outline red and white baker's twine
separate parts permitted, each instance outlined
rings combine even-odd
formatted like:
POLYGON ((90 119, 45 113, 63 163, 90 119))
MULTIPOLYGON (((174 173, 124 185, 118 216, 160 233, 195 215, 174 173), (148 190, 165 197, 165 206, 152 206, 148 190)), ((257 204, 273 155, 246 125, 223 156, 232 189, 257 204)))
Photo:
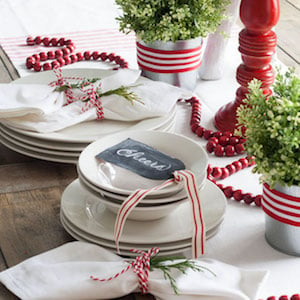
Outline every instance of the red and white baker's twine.
POLYGON ((96 86, 87 82, 85 83, 81 77, 64 77, 62 74, 62 70, 59 68, 53 70, 57 78, 57 80, 50 83, 51 86, 61 86, 65 85, 69 88, 64 91, 66 98, 67 105, 72 103, 75 101, 84 101, 88 100, 82 108, 82 112, 85 112, 92 108, 93 106, 96 107, 96 111, 97 119, 99 120, 104 118, 104 116, 102 104, 97 92, 100 87, 101 82, 96 86), (75 96, 73 92, 71 87, 70 80, 82 81, 83 83, 79 89, 83 94, 81 97, 75 96), (90 88, 85 88, 88 84, 90 88))
POLYGON ((142 294, 144 294, 148 292, 148 278, 150 270, 150 258, 156 255, 159 251, 159 247, 154 247, 156 248, 152 248, 147 251, 141 251, 133 249, 130 250, 131 252, 139 254, 134 261, 133 261, 125 268, 111 277, 102 279, 92 276, 89 277, 95 281, 103 282, 107 282, 117 278, 128 271, 129 269, 133 268, 133 272, 137 274, 138 278, 139 287, 142 294))
POLYGON ((45 71, 58 68, 67 65, 81 61, 86 60, 98 60, 105 61, 117 64, 121 68, 127 68, 128 64, 123 58, 113 53, 108 54, 105 52, 92 51, 94 52, 86 51, 83 53, 79 52, 75 53, 75 46, 72 40, 63 38, 58 39, 54 37, 55 38, 43 37, 38 36, 34 38, 29 36, 26 41, 28 46, 38 45, 42 45, 46 47, 63 47, 54 51, 42 52, 34 54, 30 56, 26 59, 26 66, 27 68, 37 72, 43 70, 45 71), (48 61, 52 60, 52 62, 48 61))
POLYGON ((167 187, 176 183, 183 182, 189 199, 191 203, 192 213, 193 226, 192 247, 192 254, 194 258, 198 257, 204 254, 205 240, 205 227, 198 189, 198 185, 195 178, 194 174, 190 171, 186 170, 182 170, 173 172, 174 178, 170 179, 166 181, 162 184, 153 188, 146 190, 138 189, 124 201, 120 208, 116 219, 114 231, 114 238, 116 246, 117 251, 119 252, 119 241, 127 218, 131 211, 149 194, 153 192, 167 187))
POLYGON ((137 49, 137 60, 138 64, 142 69, 153 72, 158 73, 180 73, 194 70, 198 68, 201 64, 201 56, 202 44, 199 46, 194 48, 182 50, 160 50, 147 47, 138 42, 136 43, 137 49))

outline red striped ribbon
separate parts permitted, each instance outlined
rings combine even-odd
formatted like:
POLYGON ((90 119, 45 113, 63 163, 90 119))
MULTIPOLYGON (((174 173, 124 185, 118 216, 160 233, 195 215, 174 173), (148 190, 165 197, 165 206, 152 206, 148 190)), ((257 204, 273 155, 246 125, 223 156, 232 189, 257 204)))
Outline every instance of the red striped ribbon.
POLYGON ((127 218, 130 213, 137 205, 139 203, 149 194, 153 192, 167 187, 175 183, 183 182, 186 191, 189 199, 191 203, 192 213, 193 227, 192 246, 192 250, 193 258, 196 258, 204 254, 205 238, 205 226, 198 189, 198 185, 196 179, 194 175, 191 171, 185 170, 173 172, 174 178, 166 181, 162 184, 153 188, 146 190, 141 189, 137 190, 124 201, 120 208, 116 219, 114 231, 114 237, 117 251, 119 252, 119 241, 127 218))
POLYGON ((138 42, 136 43, 137 49, 137 61, 140 68, 149 71, 157 73, 180 73, 184 72, 191 71, 197 68, 201 65, 201 56, 202 44, 198 47, 190 49, 176 50, 160 50, 147 47, 138 42))
POLYGON ((262 207, 265 213, 274 219, 281 222, 286 224, 295 226, 300 227, 300 197, 296 197, 285 194, 270 188, 266 183, 263 187, 263 192, 262 207))

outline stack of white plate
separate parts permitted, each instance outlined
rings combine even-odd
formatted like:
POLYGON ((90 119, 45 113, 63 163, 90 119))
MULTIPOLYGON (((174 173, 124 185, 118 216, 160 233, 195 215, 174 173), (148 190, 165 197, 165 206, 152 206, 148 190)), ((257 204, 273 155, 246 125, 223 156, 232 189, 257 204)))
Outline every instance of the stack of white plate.
MULTIPOLYGON (((162 117, 151 118, 139 121, 131 122, 125 122, 109 120, 91 121, 78 124, 57 132, 49 133, 39 133, 16 128, 8 125, 4 122, 0 123, 0 140, 4 145, 13 150, 22 154, 41 159, 58 162, 69 163, 76 163, 81 152, 88 144, 106 135, 129 130, 150 130, 168 132, 173 132, 175 124, 176 110, 176 106, 169 114, 162 117)), ((109 75, 113 71, 92 69, 65 69, 63 75, 85 78, 102 78, 109 75)), ((18 79, 13 83, 32 84, 48 84, 56 79, 54 73, 49 71, 35 74, 18 79)))
MULTIPOLYGON (((226 200, 222 192, 213 184, 206 180, 207 154, 198 144, 182 136, 163 132, 134 131, 105 137, 91 144, 83 150, 78 161, 78 179, 69 185, 63 194, 61 204, 61 218, 63 226, 76 239, 93 242, 111 250, 115 251, 114 233, 113 232, 116 215, 123 201, 137 188, 148 188, 158 185, 161 181, 146 179, 128 171, 122 171, 118 168, 104 166, 94 157, 100 152, 128 138, 140 141, 164 153, 181 160, 189 170, 193 172, 197 178, 206 226, 207 239, 216 233, 223 218, 226 206, 226 200), (110 170, 106 175, 104 170, 110 170)), ((190 249, 193 230, 191 208, 186 193, 182 184, 175 183, 168 188, 156 191, 146 197, 130 214, 125 224, 120 243, 121 254, 131 256, 129 249, 145 249, 156 246, 161 249, 160 255, 178 254, 190 249)))

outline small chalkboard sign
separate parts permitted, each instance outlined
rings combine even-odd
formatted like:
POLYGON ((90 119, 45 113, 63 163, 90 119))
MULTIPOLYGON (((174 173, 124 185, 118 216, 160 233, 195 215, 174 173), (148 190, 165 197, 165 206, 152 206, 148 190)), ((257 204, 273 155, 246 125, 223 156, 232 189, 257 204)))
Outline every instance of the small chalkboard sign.
POLYGON ((184 163, 178 159, 169 156, 141 142, 129 138, 113 146, 96 155, 96 159, 106 161, 123 168, 127 169, 144 177, 156 180, 165 180, 171 178, 173 171, 185 169, 184 163))

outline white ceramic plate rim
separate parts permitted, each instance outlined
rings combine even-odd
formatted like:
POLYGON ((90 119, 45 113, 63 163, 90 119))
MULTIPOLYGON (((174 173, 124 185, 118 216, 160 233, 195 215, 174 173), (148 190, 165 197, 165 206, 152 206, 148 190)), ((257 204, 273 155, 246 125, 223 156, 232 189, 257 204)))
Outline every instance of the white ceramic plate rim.
MULTIPOLYGON (((147 144, 169 155, 182 160, 188 170, 193 171, 199 184, 205 179, 208 162, 208 158, 207 154, 200 145, 190 139, 178 134, 154 131, 129 131, 107 136, 106 136, 92 143, 85 148, 79 156, 78 167, 83 176, 91 183, 101 189, 118 194, 129 195, 134 190, 129 190, 123 189, 110 185, 101 182, 98 176, 98 164, 95 158, 96 154, 128 138, 129 137, 147 144), (191 153, 187 153, 186 146, 189 145, 195 150, 193 154, 193 159, 191 159, 191 153), (154 140, 156 141, 156 145, 152 145, 154 140), (169 144, 172 139, 174 144, 169 144), (166 150, 161 150, 162 148, 169 148, 166 150), (179 143, 175 145, 175 141, 179 143), (161 141, 159 144, 157 140, 161 141)), ((175 193, 182 189, 182 184, 174 183, 168 187, 151 193, 153 195, 170 195, 171 193, 175 193)), ((160 181, 156 183, 159 185, 160 181)))
MULTIPOLYGON (((77 178, 67 187, 63 193, 61 203, 61 209, 68 220, 77 227, 84 231, 97 236, 101 238, 113 241, 113 231, 116 215, 108 211, 103 204, 99 203, 97 199, 82 189, 77 178), (98 212, 97 221, 86 209, 86 196, 90 204, 94 200, 100 210, 102 209, 102 213, 98 212)), ((146 244, 161 243, 170 243, 188 239, 192 237, 192 228, 191 213, 189 203, 185 203, 175 210, 167 217, 154 221, 146 221, 142 222, 127 220, 121 237, 120 242, 139 244, 141 243, 146 244)), ((204 219, 206 224, 206 231, 210 230, 218 225, 223 218, 226 210, 226 199, 222 191, 212 183, 207 181, 204 187, 200 192, 200 198, 202 203, 204 219)))

